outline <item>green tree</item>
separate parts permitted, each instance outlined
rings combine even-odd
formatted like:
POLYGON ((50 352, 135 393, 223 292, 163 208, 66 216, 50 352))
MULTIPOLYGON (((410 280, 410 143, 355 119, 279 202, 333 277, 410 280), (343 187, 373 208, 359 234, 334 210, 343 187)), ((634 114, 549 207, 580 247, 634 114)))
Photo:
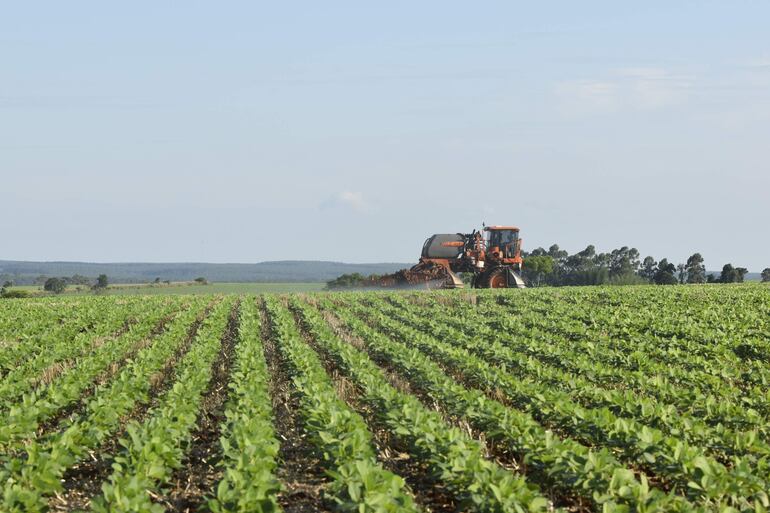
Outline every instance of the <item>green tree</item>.
POLYGON ((567 251, 561 249, 557 244, 553 244, 548 249, 546 254, 552 258, 553 262, 553 271, 545 277, 547 279, 547 283, 556 286, 564 285, 565 265, 565 261, 569 255, 567 251))
POLYGON ((69 278, 69 283, 76 285, 89 285, 91 280, 87 277, 82 275, 76 274, 69 278))
POLYGON ((763 269, 763 270, 761 274, 761 281, 764 282, 770 282, 770 267, 763 269))
POLYGON ((557 243, 549 247, 548 254, 550 256, 555 260, 562 260, 567 258, 568 254, 566 250, 561 250, 557 243))
POLYGON ((653 282, 657 271, 657 263, 655 259, 651 256, 646 256, 644 259, 638 272, 639 276, 640 276, 650 282, 653 282))
POLYGON ((678 280, 680 284, 684 284, 686 281, 687 276, 686 265, 683 263, 681 263, 677 265, 678 280))
POLYGON ((734 267, 729 263, 724 265, 718 280, 721 283, 730 283, 734 282, 736 277, 736 273, 734 267))
POLYGON ((624 276, 634 274, 639 270, 640 262, 639 260, 640 256, 639 251, 635 248, 630 248, 624 246, 619 249, 613 250, 609 255, 609 273, 610 277, 624 276))
POLYGON ((653 280, 656 284, 663 285, 672 285, 677 284, 677 279, 674 274, 676 271, 676 267, 673 263, 669 263, 665 257, 658 264, 653 280))
POLYGON ((695 253, 689 257, 686 264, 687 283, 702 283, 706 282, 706 270, 704 264, 704 260, 700 253, 695 253))
POLYGON ((352 273, 350 274, 344 274, 338 277, 333 280, 327 282, 326 287, 328 289, 333 289, 348 288, 360 286, 365 282, 366 278, 359 273, 352 273))
POLYGON ((607 254, 597 254, 594 245, 589 245, 583 250, 566 258, 563 262, 562 266, 562 284, 567 285, 596 285, 607 283, 609 276, 607 264, 609 259, 607 254))
POLYGON ((721 283, 742 283, 748 271, 746 268, 740 267, 735 267, 731 264, 724 264, 719 280, 717 280, 721 283))
POLYGON ((525 258, 522 270, 525 278, 534 286, 541 286, 543 279, 543 277, 552 273, 554 269, 554 262, 553 258, 545 254, 542 254, 534 256, 531 255, 525 258))
POLYGON ((100 274, 97 278, 95 284, 93 285, 93 289, 96 290, 103 290, 107 288, 109 283, 108 278, 106 274, 100 274))
POLYGON ((208 282, 206 278, 204 277, 196 277, 194 281, 199 284, 204 285, 208 284, 208 282))
POLYGON ((66 283, 63 278, 49 278, 45 281, 43 286, 44 290, 57 294, 63 293, 66 287, 66 283))

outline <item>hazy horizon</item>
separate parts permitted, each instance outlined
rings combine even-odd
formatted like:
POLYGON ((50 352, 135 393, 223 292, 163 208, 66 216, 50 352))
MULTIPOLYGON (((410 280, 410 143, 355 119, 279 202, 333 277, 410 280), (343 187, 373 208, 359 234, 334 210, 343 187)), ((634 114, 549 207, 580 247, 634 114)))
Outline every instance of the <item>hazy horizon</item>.
POLYGON ((124 5, 90 2, 7 5, 0 26, 0 209, 1 259, 31 261, 248 263, 281 260, 314 260, 358 263, 416 262, 424 239, 435 232, 469 232, 483 223, 520 225, 525 251, 555 243, 572 253, 592 244, 601 252, 632 245, 645 255, 680 263, 700 251, 709 270, 729 263, 757 272, 770 265, 770 243, 763 228, 770 218, 770 157, 766 139, 770 129, 770 4, 760 2, 688 4, 655 1, 632 7, 614 2, 558 3, 539 5, 392 2, 381 5, 334 2, 282 5, 189 3, 181 7, 142 1, 124 5))

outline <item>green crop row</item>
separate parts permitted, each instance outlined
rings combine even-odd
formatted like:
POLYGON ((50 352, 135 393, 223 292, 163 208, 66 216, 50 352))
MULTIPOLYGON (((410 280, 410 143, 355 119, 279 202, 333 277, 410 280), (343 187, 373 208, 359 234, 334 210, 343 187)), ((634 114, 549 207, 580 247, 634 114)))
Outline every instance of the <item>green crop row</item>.
MULTIPOLYGON (((21 399, 0 415, 0 450, 7 451, 16 450, 27 439, 32 437, 38 429, 39 425, 65 407, 78 401, 86 388, 109 367, 129 356, 135 346, 150 335, 152 331, 165 316, 172 314, 177 306, 149 304, 138 322, 132 325, 128 331, 119 337, 107 340, 90 354, 83 357, 69 370, 63 373, 48 386, 42 386, 35 390, 23 395, 21 399)), ((67 344, 68 340, 62 340, 62 344, 67 344)))
MULTIPOLYGON (((724 426, 738 432, 737 437, 741 438, 740 432, 748 430, 747 437, 755 430, 762 434, 766 429, 767 421, 759 412, 751 407, 751 402, 767 393, 754 390, 749 394, 744 390, 728 385, 719 378, 702 373, 698 375, 664 364, 644 363, 645 370, 621 365, 620 360, 644 360, 644 352, 633 342, 622 345, 616 340, 614 349, 602 343, 602 336, 598 335, 592 340, 581 342, 560 333, 555 329, 547 331, 532 325, 533 321, 525 320, 531 313, 513 315, 498 305, 475 308, 459 305, 448 314, 445 307, 434 302, 427 317, 443 314, 442 321, 447 325, 461 331, 470 337, 479 337, 505 346, 533 364, 538 362, 582 378, 603 389, 616 389, 636 399, 640 408, 658 409, 662 415, 686 413, 719 430, 724 426), (693 383, 711 382, 713 386, 704 389, 693 383)), ((540 315, 543 324, 551 322, 540 315)))
POLYGON ((449 426, 438 413, 424 407, 416 397, 399 391, 390 384, 380 368, 364 353, 340 340, 326 323, 305 305, 295 299, 291 304, 296 308, 314 339, 345 370, 361 389, 363 399, 395 437, 401 440, 410 454, 429 465, 433 476, 458 498, 461 508, 467 510, 493 512, 532 512, 549 510, 552 506, 539 490, 522 476, 513 474, 486 458, 484 449, 481 444, 456 427, 449 426))
POLYGON ((447 376, 438 365, 420 351, 392 339, 368 326, 360 315, 353 311, 325 305, 345 322, 348 328, 366 343, 369 351, 395 366, 454 416, 467 419, 490 439, 507 447, 522 457, 529 472, 566 494, 576 495, 592 502, 596 510, 613 511, 696 511, 687 501, 650 487, 643 474, 637 479, 633 471, 621 465, 607 449, 592 449, 569 439, 560 439, 537 423, 529 414, 509 408, 473 389, 467 389, 447 376))
MULTIPOLYGON (((617 370, 647 370, 648 366, 668 366, 684 379, 690 378, 688 386, 721 392, 727 390, 735 391, 754 385, 767 386, 770 382, 770 372, 766 365, 768 324, 764 317, 770 314, 766 291, 761 288, 737 289, 739 293, 730 298, 728 290, 715 297, 703 294, 703 289, 695 288, 673 295, 662 293, 653 296, 645 289, 643 297, 648 304, 643 304, 635 293, 604 292, 612 298, 607 304, 593 305, 588 292, 575 293, 568 302, 550 302, 536 309, 504 296, 492 303, 499 303, 506 310, 495 309, 495 319, 510 319, 512 312, 523 329, 546 329, 578 344, 586 342, 602 349, 593 354, 617 370), (634 350, 629 350, 628 342, 632 342, 634 350)), ((769 395, 761 394, 757 397, 767 406, 769 395)))
POLYGON ((4 301, 0 303, 0 375, 4 374, 25 359, 46 347, 46 342, 51 340, 49 335, 55 332, 63 334, 86 328, 101 316, 101 310, 111 306, 106 302, 95 301, 102 298, 88 298, 94 300, 86 303, 78 301, 66 301, 52 305, 47 301, 4 301))
POLYGON ((120 427, 123 418, 130 413, 137 404, 142 404, 148 401, 152 383, 149 377, 158 373, 185 341, 189 329, 196 317, 202 315, 206 299, 192 299, 191 307, 170 324, 164 333, 137 354, 112 381, 98 386, 87 401, 82 414, 65 422, 62 429, 27 444, 19 454, 9 455, 0 472, 0 479, 3 489, 0 511, 15 512, 34 512, 46 510, 48 495, 62 491, 62 477, 65 471, 88 455, 90 450, 97 448, 120 427))
POLYGON ((704 447, 717 458, 724 459, 728 456, 741 456, 750 455, 758 460, 770 458, 770 446, 760 439, 758 430, 738 432, 722 426, 715 426, 674 406, 658 402, 631 392, 598 387, 584 376, 569 373, 557 367, 546 365, 515 350, 500 341, 499 333, 474 323, 475 329, 469 334, 452 326, 454 316, 438 309, 432 311, 430 316, 419 315, 409 304, 391 295, 388 300, 402 308, 396 309, 382 301, 370 301, 374 307, 401 322, 442 340, 454 340, 473 353, 492 363, 504 364, 507 370, 518 377, 561 389, 569 394, 571 399, 589 408, 609 408, 615 415, 634 418, 677 437, 704 447))
POLYGON ((208 503, 213 513, 236 512, 270 513, 281 510, 276 499, 281 486, 275 475, 279 445, 272 422, 272 405, 268 387, 268 370, 265 359, 260 334, 260 322, 255 302, 250 298, 241 303, 239 321, 239 341, 236 349, 234 368, 229 386, 230 394, 225 413, 226 420, 222 432, 221 443, 223 459, 224 474, 217 487, 215 496, 208 503))
POLYGON ((38 346, 29 354, 24 362, 15 362, 13 367, 0 382, 0 408, 7 408, 13 404, 26 392, 34 388, 46 371, 54 370, 59 366, 66 371, 69 365, 86 355, 106 339, 113 337, 116 332, 138 317, 140 318, 151 311, 146 304, 132 303, 128 308, 105 308, 89 330, 80 323, 75 323, 62 330, 53 330, 42 340, 38 341, 38 346))
POLYGON ((377 461, 372 445, 372 436, 362 418, 339 398, 322 364, 311 348, 302 340, 291 314, 273 297, 268 297, 265 304, 269 314, 272 332, 276 342, 287 356, 293 371, 293 382, 301 397, 302 412, 306 429, 321 453, 327 466, 327 473, 334 479, 332 492, 337 510, 345 512, 379 513, 419 511, 407 491, 403 479, 382 467, 377 461))
POLYGON ((212 365, 221 348, 223 334, 233 303, 233 299, 225 299, 203 322, 190 349, 178 365, 174 384, 160 399, 158 405, 148 412, 149 417, 145 422, 131 421, 126 428, 127 437, 119 441, 125 450, 115 457, 112 465, 113 473, 102 486, 102 495, 93 501, 93 509, 98 512, 148 512, 163 511, 163 507, 153 502, 151 492, 170 478, 174 469, 180 467, 185 453, 185 448, 197 419, 202 395, 212 377, 212 365))
POLYGON ((436 339, 391 319, 374 309, 370 311, 354 305, 353 311, 373 317, 378 326, 395 337, 425 351, 464 375, 475 386, 496 394, 502 394, 511 405, 529 412, 539 421, 557 431, 595 445, 614 448, 624 460, 646 469, 677 491, 695 500, 744 508, 752 508, 756 505, 768 507, 767 485, 746 463, 737 459, 730 468, 709 457, 698 447, 665 435, 658 430, 641 425, 631 419, 619 418, 607 409, 587 409, 575 403, 565 394, 531 381, 527 382, 508 373, 504 367, 489 364, 465 349, 436 339))

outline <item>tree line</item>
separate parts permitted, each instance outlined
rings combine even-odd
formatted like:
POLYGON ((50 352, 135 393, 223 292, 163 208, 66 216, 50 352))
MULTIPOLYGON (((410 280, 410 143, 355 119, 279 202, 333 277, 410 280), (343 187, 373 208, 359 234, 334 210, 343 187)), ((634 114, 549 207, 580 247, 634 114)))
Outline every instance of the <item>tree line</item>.
MULTIPOLYGON (((72 285, 89 286, 94 293, 102 293, 107 289, 109 282, 108 278, 106 274, 101 274, 93 281, 87 277, 78 274, 68 277, 46 277, 42 282, 43 290, 55 294, 60 294, 64 292, 68 286, 72 285)), ((10 290, 15 284, 9 280, 5 280, 0 289, 0 297, 25 297, 29 294, 23 290, 10 290)))
MULTIPOLYGON (((647 256, 642 259, 638 249, 625 246, 607 253, 598 253, 593 245, 589 245, 583 250, 571 255, 556 244, 546 249, 539 247, 529 252, 523 252, 524 263, 523 272, 525 280, 533 286, 557 286, 614 284, 619 285, 652 283, 662 285, 693 283, 742 283, 748 271, 745 267, 736 267, 729 263, 724 265, 719 276, 707 274, 702 255, 696 252, 684 262, 676 264, 664 258, 657 262, 653 256, 647 256)), ((770 281, 770 267, 762 270, 762 281, 770 281)))

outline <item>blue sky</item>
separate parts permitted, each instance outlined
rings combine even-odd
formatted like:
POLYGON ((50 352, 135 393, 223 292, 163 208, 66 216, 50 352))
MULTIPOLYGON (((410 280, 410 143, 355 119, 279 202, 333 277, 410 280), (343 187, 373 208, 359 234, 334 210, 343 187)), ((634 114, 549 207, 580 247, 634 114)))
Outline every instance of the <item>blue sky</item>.
POLYGON ((728 262, 758 271, 770 265, 770 143, 770 5, 766 2, 646 2, 633 8, 625 2, 382 2, 377 7, 363 2, 74 2, 4 2, 0 24, 0 227, 3 242, 0 258, 45 260, 250 262, 277 259, 311 259, 361 262, 417 260, 423 239, 434 232, 468 231, 482 224, 518 224, 528 248, 556 243, 573 252, 593 243, 600 251, 631 244, 646 254, 679 262, 699 250, 712 270, 728 262))

